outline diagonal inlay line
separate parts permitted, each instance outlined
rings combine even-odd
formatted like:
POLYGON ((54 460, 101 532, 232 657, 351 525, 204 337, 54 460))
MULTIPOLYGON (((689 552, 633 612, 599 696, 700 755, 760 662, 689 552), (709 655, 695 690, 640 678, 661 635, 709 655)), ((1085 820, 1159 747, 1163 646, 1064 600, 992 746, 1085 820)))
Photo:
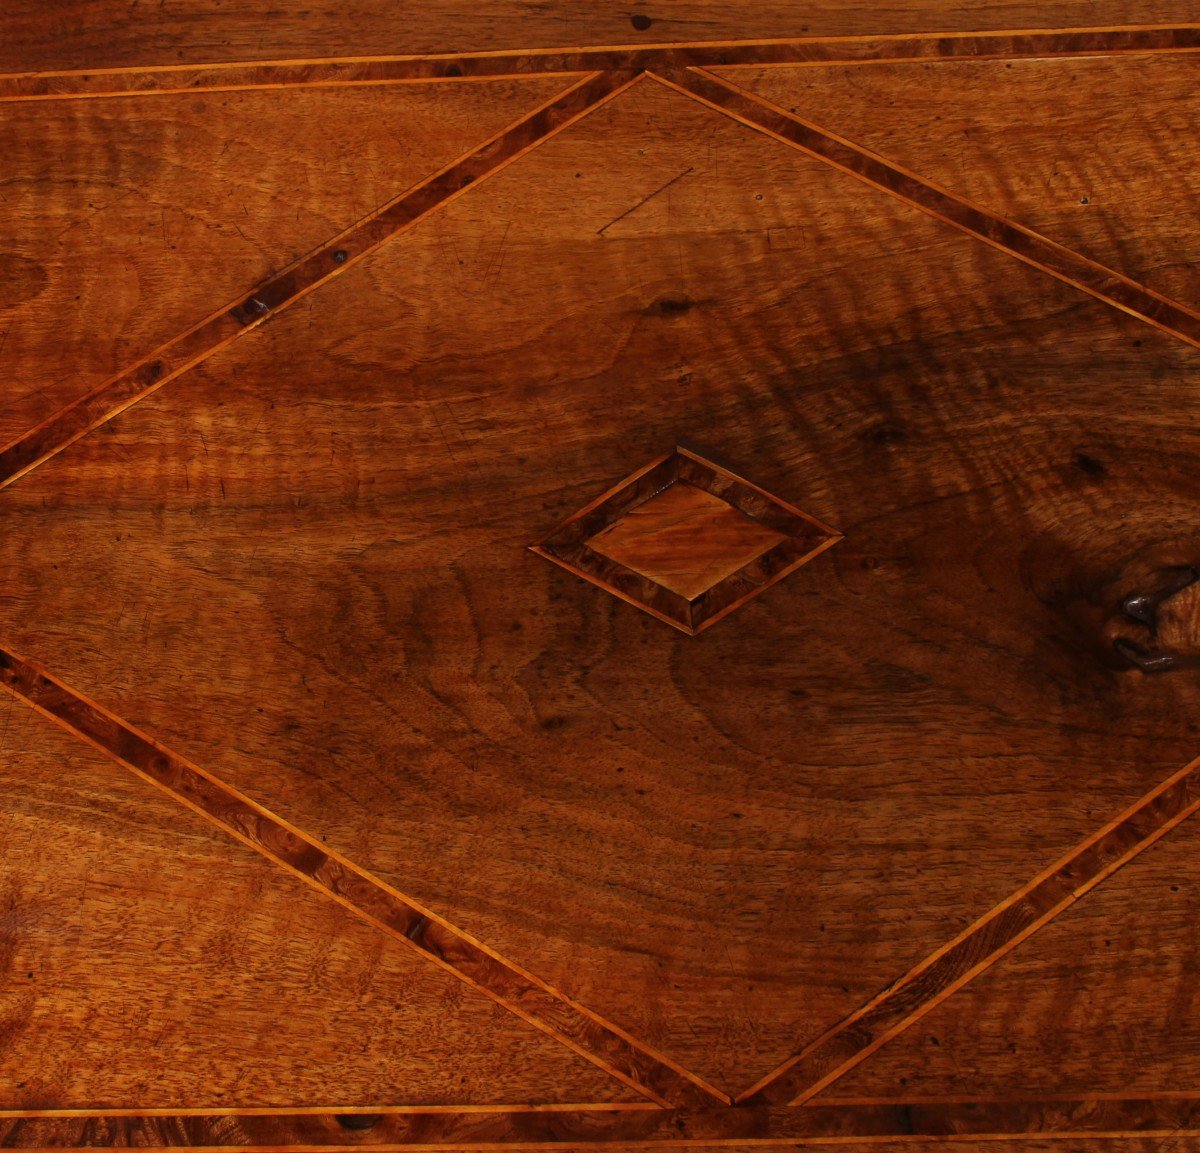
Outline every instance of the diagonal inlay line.
POLYGON ((1026 227, 999 216, 965 198, 858 145, 757 96, 712 73, 694 68, 668 74, 652 73, 654 78, 743 124, 825 162, 879 190, 1145 322, 1196 347, 1200 347, 1200 313, 1026 227))
POLYGON ((183 373, 322 284, 345 271, 397 235, 583 117, 634 83, 640 77, 619 72, 597 72, 579 79, 563 91, 441 171, 397 197, 263 283, 233 305, 224 308, 97 387, 0 450, 0 489, 183 373))
POLYGON ((0 647, 0 686, 89 744, 358 915, 393 936, 661 1106, 717 1102, 729 1104, 727 1096, 468 935, 212 775, 166 749, 113 714, 6 649, 0 647))
POLYGON ((1200 1134, 1200 1096, 1180 1094, 1158 1096, 1090 1098, 1021 1097, 1013 1099, 852 1101, 794 1109, 771 1107, 675 1109, 603 1106, 435 1108, 378 1108, 356 1141, 330 1110, 126 1111, 0 1113, 0 1149, 82 1148, 100 1144, 140 1147, 178 1146, 226 1150, 245 1148, 305 1151, 361 1148, 366 1143, 373 1149, 609 1148, 613 1146, 664 1147, 842 1146, 846 1144, 955 1138, 1006 1141, 1034 1138, 1106 1139, 1200 1134))
POLYGON ((0 102, 296 87, 369 85, 575 73, 602 70, 636 71, 694 66, 859 64, 883 61, 1091 56, 1200 51, 1200 25, 1138 25, 1068 29, 858 36, 623 45, 462 53, 343 57, 28 72, 0 75, 0 102))
POLYGON ((1169 778, 902 977, 742 1094, 737 1100, 754 1104, 804 1104, 1001 958, 1154 843, 1200 809, 1200 757, 1169 778))

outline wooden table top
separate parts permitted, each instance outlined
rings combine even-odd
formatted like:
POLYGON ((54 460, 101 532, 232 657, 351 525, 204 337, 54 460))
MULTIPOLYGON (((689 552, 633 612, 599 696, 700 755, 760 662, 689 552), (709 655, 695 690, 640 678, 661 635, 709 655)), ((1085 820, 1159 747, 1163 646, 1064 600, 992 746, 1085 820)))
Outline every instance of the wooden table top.
POLYGON ((953 1153, 1200 1153, 1200 632, 1200 16, 1169 0, 831 0, 423 3, 318 0, 293 10, 209 0, 0 0, 0 722, 0 1147, 407 1148, 812 1148, 953 1153))

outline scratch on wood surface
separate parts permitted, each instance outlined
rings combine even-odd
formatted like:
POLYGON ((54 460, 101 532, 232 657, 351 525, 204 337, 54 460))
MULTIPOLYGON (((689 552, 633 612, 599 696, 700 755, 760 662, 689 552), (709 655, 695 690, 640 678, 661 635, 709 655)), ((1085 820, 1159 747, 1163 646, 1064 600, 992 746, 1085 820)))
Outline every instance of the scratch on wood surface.
POLYGON ((597 231, 597 235, 602 236, 609 228, 623 220, 637 211, 650 201, 663 193, 695 170, 693 165, 689 167, 653 191, 641 200, 609 222, 597 231))

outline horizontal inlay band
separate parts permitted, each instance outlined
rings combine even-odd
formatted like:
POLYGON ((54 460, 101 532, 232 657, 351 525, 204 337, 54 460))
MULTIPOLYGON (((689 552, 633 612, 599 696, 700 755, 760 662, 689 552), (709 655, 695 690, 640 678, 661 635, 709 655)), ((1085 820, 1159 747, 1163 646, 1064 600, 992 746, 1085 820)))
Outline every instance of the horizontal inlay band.
POLYGON ((588 47, 469 53, 327 58, 68 71, 46 71, 0 75, 0 101, 77 98, 305 86, 343 86, 476 79, 600 71, 670 70, 690 66, 859 64, 883 61, 1081 56, 1200 51, 1200 25, 1166 25, 914 35, 910 34, 588 47))
POLYGON ((1040 1136, 1093 1138, 1158 1137, 1200 1134, 1200 1097, 1173 1098, 1069 1099, 1017 1099, 994 1102, 946 1102, 898 1101, 875 1104, 812 1105, 799 1108, 739 1107, 693 1109, 582 1107, 555 1109, 381 1110, 360 1127, 347 1126, 335 1113, 236 1114, 131 1116, 107 1115, 15 1118, 0 1114, 0 1148, 79 1148, 91 1145, 172 1146, 213 1149, 244 1148, 304 1150, 521 1147, 632 1144, 640 1146, 763 1146, 797 1142, 835 1145, 857 1140, 976 1138, 1004 1141, 1040 1136))

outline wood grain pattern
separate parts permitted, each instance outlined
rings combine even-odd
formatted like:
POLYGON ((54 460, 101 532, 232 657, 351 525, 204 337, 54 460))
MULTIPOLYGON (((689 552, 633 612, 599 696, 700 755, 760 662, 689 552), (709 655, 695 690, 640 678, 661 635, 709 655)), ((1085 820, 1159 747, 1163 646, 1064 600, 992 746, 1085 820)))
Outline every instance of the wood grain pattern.
POLYGON ((479 180, 494 173, 541 141, 590 111, 630 82, 619 73, 604 73, 578 80, 433 176, 388 201, 383 206, 253 288, 243 299, 227 307, 63 408, 0 451, 0 488, 177 376, 359 260, 479 180))
MULTIPOLYGON (((176 1109, 285 1106, 297 1101, 441 1104, 639 1099, 630 1090, 254 854, 121 769, 7 694, 0 709, 0 1104, 6 1110, 133 1108, 172 1103, 176 1109)), ((0 1119, 0 1130, 12 1136, 13 1123, 0 1119)))
POLYGON ((683 0, 669 5, 621 4, 608 0, 581 6, 559 1, 532 6, 515 0, 484 0, 469 7, 435 0, 416 10, 400 11, 380 0, 318 0, 299 11, 229 6, 218 0, 188 0, 149 11, 131 0, 11 0, 0 13, 0 70, 96 69, 127 66, 408 53, 453 53, 575 46, 799 37, 1056 29, 1124 25, 1162 25, 1180 21, 1181 9, 1171 0, 1012 0, 983 0, 966 8, 949 0, 815 0, 801 12, 785 0, 766 0, 752 7, 709 0, 683 0))
POLYGON ((1193 822, 1160 843, 971 986, 956 995, 829 1090, 826 1097, 919 1097, 1008 1093, 1124 1093, 1186 1091, 1196 1083, 1200 1026, 1197 977, 1195 857, 1198 833, 1193 822))
POLYGON ((652 1109, 384 1111, 370 1116, 364 1128, 348 1126, 329 1114, 194 1116, 0 1117, 0 1148, 72 1148, 95 1145, 219 1148, 378 1149, 400 1148, 469 1149, 544 1146, 555 1148, 744 1148, 783 1147, 889 1148, 897 1138, 915 1138, 919 1147, 978 1148, 965 1140, 979 1134, 990 1148, 1040 1148, 1036 1136, 1047 1136, 1058 1149, 1063 1138, 1107 1141, 1124 1138, 1171 1142, 1200 1136, 1200 1100, 1192 1097, 1091 1101, 1010 1099, 996 1102, 913 1102, 845 1104, 794 1109, 730 1108, 688 1111, 652 1109))
POLYGON ((739 85, 948 188, 999 215, 1018 222, 1193 307, 1200 305, 1200 170, 1193 145, 1194 125, 1200 114, 1200 60, 1186 57, 1135 56, 1123 59, 959 61, 936 65, 888 65, 866 69, 737 69, 727 74, 739 85))
POLYGON ((541 49, 520 51, 263 61, 249 63, 174 65, 159 67, 30 72, 0 75, 0 101, 82 98, 130 94, 154 94, 209 90, 234 91, 264 87, 372 85, 607 70, 630 71, 687 66, 868 63, 877 61, 1047 57, 1141 53, 1189 53, 1200 50, 1200 25, 1177 25, 1044 31, 804 38, 797 40, 737 41, 564 49, 541 49))
POLYGON ((5 491, 3 634, 82 690, 429 907, 581 1003, 721 1087, 745 1085, 870 999, 1196 754, 1197 681, 1138 674, 1076 612, 1159 539, 1194 540, 1195 350, 659 84, 636 86, 121 417, 5 491), (526 552, 527 542, 683 434, 717 447, 764 486, 828 517, 847 539, 697 643, 595 592, 526 552))
POLYGON ((822 159, 880 189, 897 196, 937 218, 1053 276, 1200 348, 1200 312, 1166 297, 1109 268, 955 194, 863 148, 742 89, 712 73, 697 69, 689 69, 656 77, 774 138, 822 159))
POLYGON ((781 534, 754 522, 727 503, 699 488, 677 482, 589 540, 589 546, 604 555, 632 567, 691 600, 784 541, 781 534), (720 546, 697 556, 697 540, 719 540, 720 546))
POLYGON ((452 974, 657 1103, 664 1104, 668 1094, 680 1101, 718 1094, 662 1062, 552 990, 349 863, 332 855, 321 845, 205 774, 10 652, 0 649, 0 686, 205 817, 225 831, 452 974))
POLYGON ((0 447, 140 361, 152 360, 155 349, 247 292, 264 279, 443 167, 566 86, 567 80, 540 80, 399 90, 381 98, 357 91, 266 92, 162 97, 148 104, 121 99, 89 104, 10 106, 0 116, 0 152, 4 157, 0 208, 0 447))

